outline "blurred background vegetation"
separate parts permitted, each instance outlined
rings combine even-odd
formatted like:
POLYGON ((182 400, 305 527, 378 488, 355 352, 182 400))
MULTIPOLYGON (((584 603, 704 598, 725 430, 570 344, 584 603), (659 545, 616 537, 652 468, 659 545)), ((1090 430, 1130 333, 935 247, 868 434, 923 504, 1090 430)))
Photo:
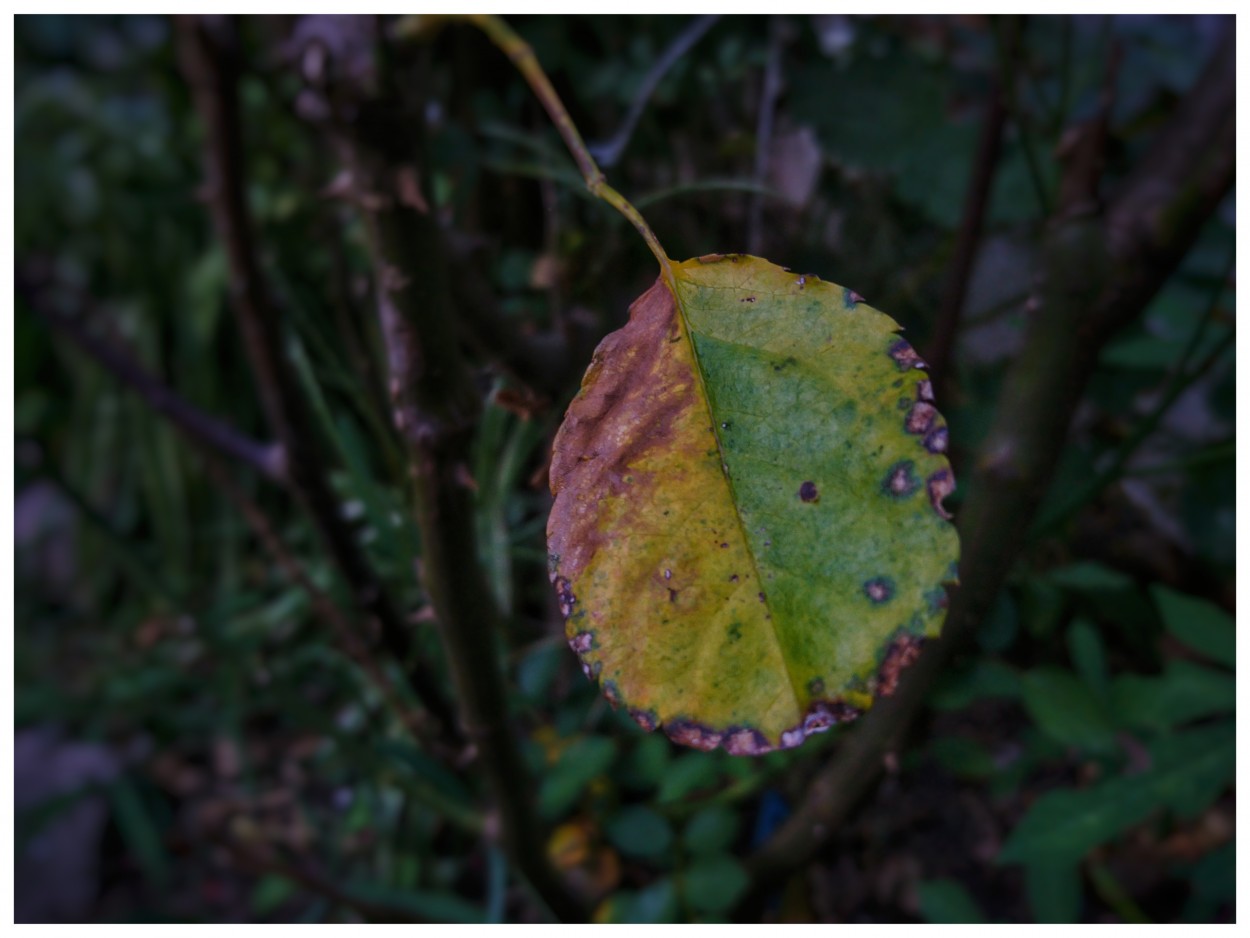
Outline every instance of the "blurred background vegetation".
MULTIPOLYGON (((655 277, 651 255, 624 221, 590 198, 542 109, 507 61, 474 30, 455 25, 427 44, 386 39, 388 54, 421 83, 426 197, 445 234, 448 273, 466 324, 461 344, 483 402, 470 467, 479 562, 505 622, 497 641, 516 744, 535 781, 533 803, 550 860, 599 921, 1230 921, 1234 918, 1234 221, 1230 191, 1150 304, 1102 348, 1043 501, 1005 586, 886 762, 883 778, 811 858, 768 889, 754 889, 747 859, 791 813, 853 726, 758 760, 684 750, 610 710, 569 653, 545 569, 546 467, 551 438, 593 348, 655 277)), ((17 913, 20 920, 539 921, 548 913, 499 844, 474 752, 447 753, 407 730, 403 713, 418 704, 392 658, 355 654, 322 608, 353 609, 353 595, 296 498, 251 468, 203 455, 64 330, 64 323, 127 356, 193 404, 257 440, 271 435, 232 309, 230 261, 205 206, 204 127, 179 64, 174 25, 166 19, 30 16, 16 18, 16 257, 20 284, 15 322, 16 546, 15 708, 17 913)), ((943 18, 515 17, 613 183, 643 211, 673 257, 742 249, 849 286, 902 323, 922 353, 938 337, 977 178, 989 193, 941 386, 961 500, 1023 338, 1046 225, 1062 200, 1064 142, 1081 120, 1107 115, 1100 191, 1113 193, 1171 117, 1232 24, 1210 17, 943 18), (997 119, 1001 146, 987 163, 981 140, 997 119), (630 109, 657 77, 628 136, 630 109)), ((420 570, 405 450, 391 423, 368 240, 341 187, 340 153, 318 125, 297 43, 343 24, 262 17, 238 23, 239 94, 248 204, 290 367, 337 503, 446 700, 454 695, 420 570)))

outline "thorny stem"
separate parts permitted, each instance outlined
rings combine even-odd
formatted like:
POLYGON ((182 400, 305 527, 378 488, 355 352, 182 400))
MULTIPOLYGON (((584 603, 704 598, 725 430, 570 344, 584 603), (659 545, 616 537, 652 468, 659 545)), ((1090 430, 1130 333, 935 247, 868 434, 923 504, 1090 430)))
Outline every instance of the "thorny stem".
POLYGON ((529 45, 499 17, 479 14, 465 17, 484 32, 497 47, 512 61, 543 105, 569 150, 590 191, 625 216, 640 234, 659 263, 666 279, 670 277, 671 262, 654 233, 638 210, 618 192, 608 184, 576 127, 529 45))
POLYGON ((917 716, 941 670, 973 635, 1003 584, 1057 464, 1073 414, 1103 346, 1116 330, 1139 315, 1194 243, 1201 228, 1231 188, 1235 169, 1234 97, 1235 75, 1233 29, 1227 25, 1225 37, 1203 74, 1105 215, 1071 212, 1055 219, 1045 239, 1042 277, 1022 353, 1007 374, 993 426, 980 451, 959 521, 963 550, 960 587, 953 594, 942 639, 929 645, 904 676, 895 695, 878 703, 848 737, 806 793, 803 802, 777 833, 747 863, 753 882, 749 901, 756 901, 794 869, 806 862, 838 829, 875 780, 884 755, 917 716))

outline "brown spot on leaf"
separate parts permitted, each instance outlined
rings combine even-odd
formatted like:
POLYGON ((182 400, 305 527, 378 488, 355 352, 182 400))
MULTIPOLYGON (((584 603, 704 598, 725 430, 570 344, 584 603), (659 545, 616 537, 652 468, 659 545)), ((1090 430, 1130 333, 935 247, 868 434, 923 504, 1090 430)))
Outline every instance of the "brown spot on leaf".
POLYGON ((930 500, 935 511, 945 519, 949 520, 953 517, 944 507, 942 503, 943 499, 954 491, 955 485, 953 475, 948 469, 941 469, 931 475, 928 480, 928 489, 930 500))
POLYGON ((928 367, 906 340, 900 339, 891 345, 888 351, 889 356, 893 359, 900 370, 923 369, 928 367))
POLYGON ((912 460, 902 460, 891 466, 882 482, 882 492, 896 499, 908 497, 919 489, 921 483, 914 473, 915 465, 912 460))
POLYGON ((561 613, 566 620, 572 613, 573 608, 577 601, 572 591, 570 582, 566 577, 558 576, 554 580, 561 613))
POLYGON ((602 693, 614 709, 619 708, 623 701, 620 691, 614 681, 602 681, 602 693))
POLYGON ((571 648, 579 657, 585 655, 593 649, 595 637, 593 633, 584 631, 576 634, 568 640, 571 648))
POLYGON ((939 426, 932 429, 924 438, 923 444, 930 453, 941 454, 946 452, 948 443, 948 429, 944 426, 939 426))
POLYGON ((658 718, 655 712, 651 710, 630 709, 628 712, 630 717, 646 732, 651 732, 655 730, 659 724, 658 718))
POLYGON ((697 257, 698 262, 704 264, 711 264, 718 263, 726 259, 725 255, 717 253, 712 253, 697 257))
POLYGON ((919 657, 923 641, 922 636, 902 635, 893 641, 888 649, 878 675, 878 695, 885 697, 891 696, 897 688, 902 670, 912 664, 919 657))
POLYGON ((926 379, 919 382, 916 388, 917 400, 924 401, 930 403, 934 402, 933 389, 931 381, 926 379))
POLYGON ((878 577, 866 581, 863 585, 864 594, 875 604, 881 604, 893 598, 895 591, 894 583, 888 577, 878 577))
POLYGON ((805 503, 814 503, 819 501, 819 492, 813 481, 805 481, 801 483, 798 494, 800 499, 805 503))
POLYGON ((911 408, 905 422, 905 428, 908 433, 919 435, 924 434, 930 429, 937 414, 936 408, 931 404, 919 400, 911 408))
POLYGON ((843 296, 844 304, 849 308, 854 308, 859 303, 864 301, 864 298, 854 291, 844 287, 843 296))
POLYGON ((668 738, 676 743, 705 751, 713 750, 720 744, 723 734, 715 731, 708 727, 693 721, 679 719, 666 724, 663 729, 668 738))
POLYGON ((759 755, 773 751, 773 747, 759 731, 748 727, 735 728, 731 727, 727 732, 723 741, 723 747, 730 755, 759 755))
POLYGON ((755 296, 748 296, 740 299, 739 302, 753 303, 757 301, 755 296))

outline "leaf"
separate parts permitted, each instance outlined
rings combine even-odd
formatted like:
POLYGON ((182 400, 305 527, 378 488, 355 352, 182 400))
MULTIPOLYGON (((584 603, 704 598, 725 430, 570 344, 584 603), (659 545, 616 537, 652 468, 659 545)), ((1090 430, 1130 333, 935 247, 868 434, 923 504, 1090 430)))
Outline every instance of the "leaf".
POLYGON ((720 853, 695 859, 683 874, 683 893, 686 903, 693 909, 700 912, 718 912, 730 909, 748 885, 748 877, 741 864, 728 854, 720 853))
POLYGON ((712 805, 703 809, 692 817, 686 826, 682 836, 683 843, 687 850, 696 855, 714 853, 729 849, 737 837, 739 829, 738 814, 723 805, 712 805))
POLYGON ((1185 816, 1199 811, 1232 780, 1235 763, 1235 740, 1231 725, 1202 728, 1158 741, 1152 748, 1153 768, 1141 774, 1110 779, 1085 790, 1056 790, 1039 797, 1012 832, 999 855, 1000 862, 1019 862, 1034 865, 1041 862, 1076 863, 1092 848, 1111 839, 1148 816, 1154 810, 1164 805, 1185 816))
POLYGON ((1131 726, 1149 729, 1165 729, 1202 717, 1234 710, 1236 705, 1236 679, 1228 672, 1205 667, 1189 661, 1174 660, 1167 663, 1162 676, 1152 677, 1130 674, 1117 676, 1111 687, 1111 705, 1118 719, 1131 726))
POLYGON ((1151 592, 1167 630, 1177 640, 1214 661, 1231 667, 1235 667, 1236 645, 1234 621, 1228 614, 1211 602, 1179 593, 1155 584, 1151 592))
POLYGON ((609 840, 623 853, 630 856, 648 858, 658 857, 668 851, 673 841, 673 831, 668 821, 656 812, 642 805, 634 805, 622 809, 606 826, 605 831, 609 840))
POLYGON ((919 883, 916 887, 922 915, 927 922, 935 924, 980 924, 985 922, 984 914, 965 887, 956 880, 943 878, 919 883))
POLYGON ((1060 743, 1092 750, 1107 750, 1114 746, 1114 730, 1105 710, 1089 687, 1070 672, 1058 669, 1044 668, 1027 673, 1022 679, 1023 701, 1030 715, 1043 731, 1060 743))
POLYGON ((601 343, 555 440, 551 477, 555 500, 547 529, 550 565, 572 646, 607 697, 648 730, 661 726, 673 741, 749 755, 796 746, 809 734, 858 716, 878 695, 890 693, 924 637, 937 635, 945 614, 945 583, 954 580, 959 541, 941 502, 955 486, 945 454, 946 429, 915 351, 896 335, 897 324, 848 290, 744 255, 712 255, 678 264, 632 306, 630 323, 601 343))

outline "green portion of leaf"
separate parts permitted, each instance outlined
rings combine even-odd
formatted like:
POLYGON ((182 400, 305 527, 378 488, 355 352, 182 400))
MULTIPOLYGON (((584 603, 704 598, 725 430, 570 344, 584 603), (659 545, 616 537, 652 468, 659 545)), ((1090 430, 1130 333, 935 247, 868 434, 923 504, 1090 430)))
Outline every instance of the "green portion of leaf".
POLYGON ((1170 728, 1201 717, 1233 711, 1236 704, 1236 682, 1231 674, 1182 660, 1169 661, 1161 677, 1122 675, 1116 678, 1111 687, 1111 705, 1118 719, 1130 726, 1157 730, 1170 728))
POLYGON ((404 890, 394 889, 383 884, 354 882, 343 887, 344 893, 352 899, 367 905, 374 904, 410 914, 417 919, 437 923, 460 924, 485 924, 486 916, 484 910, 452 894, 423 890, 404 890))
POLYGON ((983 778, 995 772, 997 767, 991 753, 974 740, 958 736, 936 738, 930 745, 930 749, 935 758, 951 773, 960 777, 975 778, 983 778))
POLYGON ((1067 638, 1069 651, 1073 664, 1085 684, 1101 696, 1107 692, 1107 666, 1105 649, 1100 635, 1096 627, 1089 620, 1081 618, 1074 620, 1068 631, 1067 638))
POLYGON ((1022 678, 1023 701, 1031 716, 1046 733, 1058 742, 1090 750, 1105 750, 1114 746, 1114 730, 1105 710, 1088 686, 1070 672, 1057 669, 1039 669, 1028 673, 1022 678))
POLYGON ((551 479, 556 498, 548 530, 552 569, 573 646, 612 702, 625 705, 644 727, 662 725, 673 740, 704 749, 720 745, 736 755, 797 746, 808 734, 856 715, 894 685, 924 636, 937 635, 946 610, 945 583, 953 581, 959 543, 941 502, 955 487, 945 453, 946 429, 915 351, 897 336, 897 324, 843 288, 743 255, 714 255, 679 264, 633 306, 629 325, 603 342, 555 442, 551 479))
POLYGON ((659 803, 664 804, 680 801, 693 792, 714 786, 719 782, 721 775, 720 768, 717 761, 714 757, 701 754, 690 754, 675 760, 665 775, 657 797, 659 803))
POLYGON ((592 780, 607 770, 616 756, 616 742, 606 737, 587 736, 573 743, 562 753, 556 765, 543 780, 538 797, 539 810, 544 817, 554 819, 566 813, 592 780))
POLYGON ((1081 905, 1081 883, 1080 868, 1075 863, 1040 861, 1027 864, 1025 872, 1026 891, 1036 922, 1042 924, 1074 923, 1079 920, 1081 905))
POLYGON ((999 661, 983 658, 976 661, 972 667, 961 673, 955 673, 943 679, 931 699, 932 706, 942 710, 959 710, 979 699, 990 698, 1017 699, 1021 693, 1021 679, 1019 674, 1009 666, 999 661))
POLYGON ((727 807, 720 805, 712 805, 696 813, 687 824, 681 838, 687 850, 695 854, 710 854, 728 849, 735 840, 739 829, 739 822, 737 813, 727 807))
POLYGON ((968 891, 957 881, 950 879, 937 879, 917 884, 917 891, 922 915, 926 921, 936 924, 982 924, 985 920, 983 913, 968 891))
POLYGON ((672 877, 664 877, 639 892, 623 890, 616 893, 602 905, 596 915, 596 921, 613 924, 649 924, 673 922, 677 915, 677 891, 672 877))
POLYGON ((1168 632, 1179 641, 1217 662, 1231 667, 1235 667, 1236 643, 1234 622, 1230 616, 1213 603, 1173 591, 1163 586, 1152 585, 1151 592, 1168 632))
POLYGON ((718 912, 730 909, 741 895, 750 881, 741 865, 732 857, 722 852, 708 856, 700 857, 687 867, 683 875, 683 897, 690 907, 699 912, 718 912))
POLYGON ((664 855, 673 844, 673 831, 667 820, 653 810, 640 805, 625 808, 606 824, 606 833, 610 842, 626 855, 643 858, 654 858, 664 855))
POLYGON ((1182 735, 1159 740, 1151 749, 1153 764, 1150 770, 1138 775, 1114 778, 1084 790, 1061 790, 1048 793, 1037 800, 1007 840, 999 857, 1002 862, 1036 863, 1046 861, 1075 864, 1089 850, 1121 833, 1162 806, 1188 816, 1203 808, 1230 782, 1235 762, 1235 738, 1231 724, 1193 730, 1182 735))

